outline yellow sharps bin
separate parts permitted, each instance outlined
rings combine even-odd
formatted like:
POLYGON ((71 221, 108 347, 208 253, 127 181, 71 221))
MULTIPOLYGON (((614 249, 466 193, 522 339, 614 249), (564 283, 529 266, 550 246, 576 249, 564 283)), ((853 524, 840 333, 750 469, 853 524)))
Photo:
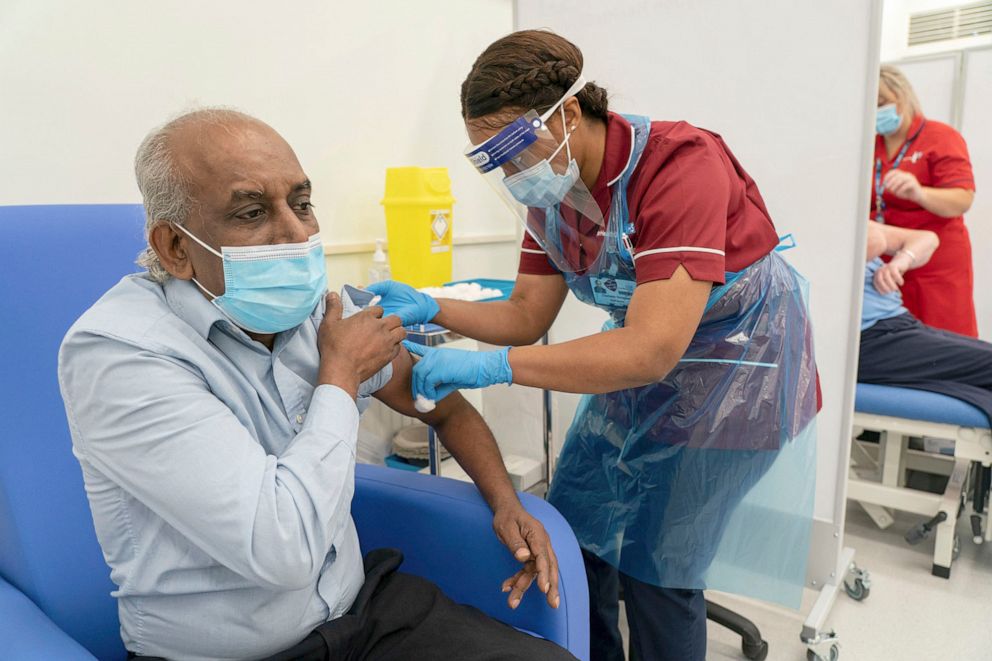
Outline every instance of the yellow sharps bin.
POLYGON ((386 169, 385 196, 381 202, 385 209, 389 259, 392 278, 415 287, 440 286, 452 279, 452 208, 455 200, 451 194, 451 185, 447 168, 398 167, 386 169))

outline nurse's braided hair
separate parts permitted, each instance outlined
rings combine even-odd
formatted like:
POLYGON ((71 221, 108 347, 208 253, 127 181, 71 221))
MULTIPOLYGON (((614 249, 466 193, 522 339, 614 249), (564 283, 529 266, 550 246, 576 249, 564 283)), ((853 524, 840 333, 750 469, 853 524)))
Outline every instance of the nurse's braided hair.
MULTIPOLYGON (((538 30, 526 30, 513 33, 494 42, 477 58, 461 88, 461 107, 464 120, 476 119, 507 109, 527 110, 532 108, 542 111, 554 105, 575 82, 582 71, 583 59, 581 51, 568 40, 550 31, 538 30)), ((584 115, 604 121, 607 117, 608 104, 607 91, 593 83, 588 83, 576 96, 584 115)))

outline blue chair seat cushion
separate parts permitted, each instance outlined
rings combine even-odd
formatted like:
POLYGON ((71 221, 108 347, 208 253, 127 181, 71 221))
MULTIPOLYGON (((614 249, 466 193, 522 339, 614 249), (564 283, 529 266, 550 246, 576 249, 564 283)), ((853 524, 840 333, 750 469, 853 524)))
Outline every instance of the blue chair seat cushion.
POLYGON ((963 401, 946 395, 910 388, 859 383, 857 386, 855 408, 857 412, 966 427, 989 428, 988 418, 982 410, 963 401))

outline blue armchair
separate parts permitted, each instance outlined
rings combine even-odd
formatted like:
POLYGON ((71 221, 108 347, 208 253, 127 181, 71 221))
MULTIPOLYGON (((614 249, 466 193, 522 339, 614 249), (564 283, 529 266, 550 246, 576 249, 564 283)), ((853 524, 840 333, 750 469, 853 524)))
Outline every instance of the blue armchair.
MULTIPOLYGON (((0 650, 3 659, 124 659, 112 583, 95 536, 78 463, 73 457, 56 376, 57 349, 69 325, 123 274, 134 271, 133 258, 144 244, 142 209, 135 205, 0 206, 0 300, 3 304, 0 340, 6 363, 0 373, 0 650)), ((515 612, 508 609, 498 584, 518 567, 492 533, 490 512, 473 485, 378 467, 358 466, 353 511, 363 549, 387 546, 399 547, 407 558, 401 570, 430 578, 455 600, 473 605, 508 624, 557 642, 582 660, 588 658, 588 599, 583 565, 575 538, 561 516, 542 500, 524 495, 524 504, 548 528, 560 560, 561 608, 553 611, 533 589, 515 612)))

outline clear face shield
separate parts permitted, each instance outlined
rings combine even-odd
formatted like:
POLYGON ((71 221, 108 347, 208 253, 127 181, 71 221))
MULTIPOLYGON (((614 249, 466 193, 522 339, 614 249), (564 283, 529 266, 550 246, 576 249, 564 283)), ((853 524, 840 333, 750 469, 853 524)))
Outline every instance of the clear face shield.
POLYGON ((592 194, 581 180, 578 165, 572 157, 569 140, 572 128, 565 125, 564 102, 582 90, 587 82, 581 75, 562 98, 542 115, 532 108, 479 145, 469 145, 465 152, 468 159, 485 178, 513 212, 522 220, 527 231, 546 252, 550 260, 563 272, 583 271, 592 268, 599 256, 604 239, 605 219, 592 194), (560 142, 547 127, 547 123, 557 110, 562 121, 563 138, 560 142))

